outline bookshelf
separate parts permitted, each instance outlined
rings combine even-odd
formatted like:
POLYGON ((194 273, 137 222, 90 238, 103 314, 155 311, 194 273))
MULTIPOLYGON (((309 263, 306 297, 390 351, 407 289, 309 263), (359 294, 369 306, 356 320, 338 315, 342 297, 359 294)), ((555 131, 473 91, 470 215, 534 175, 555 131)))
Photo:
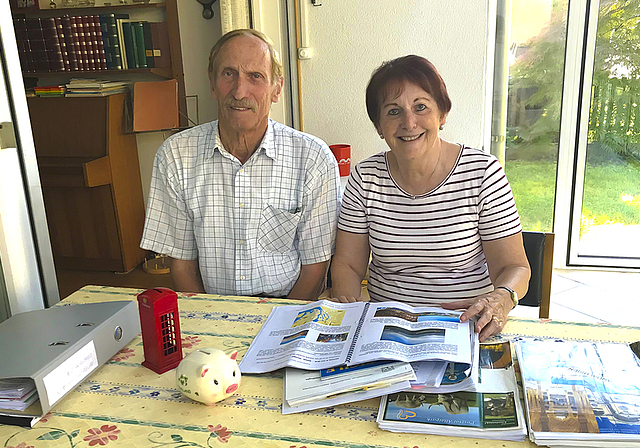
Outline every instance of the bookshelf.
MULTIPOLYGON (((82 98, 60 97, 29 97, 28 103, 53 252, 57 268, 124 272, 133 269, 144 260, 145 251, 139 248, 144 221, 144 205, 137 140, 131 129, 132 102, 130 93, 82 98)), ((40 0, 35 7, 18 8, 18 0, 10 0, 13 18, 34 19, 128 14, 131 21, 166 24, 165 41, 169 56, 167 65, 151 68, 72 70, 59 71, 23 69, 24 84, 42 86, 67 84, 71 78, 92 78, 126 82, 176 80, 178 85, 180 126, 186 126, 186 103, 177 0, 154 1, 112 0, 112 4, 102 0, 96 0, 94 6, 64 7, 71 1, 55 0, 56 8, 50 9, 50 0, 40 0)))
MULTIPOLYGON (((179 103, 180 112, 186 116, 186 106, 183 61, 182 57, 177 4, 177 0, 152 1, 116 0, 112 2, 96 0, 94 6, 67 7, 68 1, 56 1, 56 8, 52 9, 49 1, 39 0, 39 5, 20 9, 16 0, 11 0, 11 7, 14 19, 51 18, 70 16, 92 16, 114 14, 128 14, 131 20, 166 23, 170 62, 168 66, 151 68, 113 69, 91 69, 67 71, 55 71, 45 70, 25 71, 23 66, 23 77, 37 80, 37 85, 60 84, 65 83, 72 77, 82 77, 140 81, 149 81, 165 79, 176 79, 178 83, 179 103)), ((181 126, 186 126, 186 119, 181 117, 181 126)))

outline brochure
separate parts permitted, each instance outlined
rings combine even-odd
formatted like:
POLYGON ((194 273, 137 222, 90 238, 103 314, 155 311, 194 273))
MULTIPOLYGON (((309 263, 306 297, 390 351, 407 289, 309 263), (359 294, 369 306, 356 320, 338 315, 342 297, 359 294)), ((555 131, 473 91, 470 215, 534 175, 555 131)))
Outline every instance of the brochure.
POLYGON ((415 390, 405 391, 382 397, 377 422, 381 429, 397 432, 409 432, 482 438, 522 441, 526 435, 526 424, 517 386, 509 342, 488 344, 480 344, 479 356, 480 362, 478 390, 474 392, 427 393, 415 390))
POLYGON ((412 363, 412 366, 416 372, 417 379, 411 382, 412 389, 422 392, 441 393, 463 391, 476 391, 478 380, 479 356, 478 350, 480 345, 475 333, 471 336, 472 358, 471 364, 447 362, 442 368, 439 362, 437 365, 434 361, 426 361, 418 363, 412 363), (422 375, 425 369, 425 364, 433 364, 434 370, 424 378, 422 375))
POLYGON ((348 366, 378 360, 393 360, 407 362, 434 360, 472 364, 472 340, 476 337, 472 321, 460 322, 461 312, 432 307, 417 307, 395 302, 372 302, 339 303, 322 300, 304 305, 274 307, 267 319, 239 364, 242 373, 262 373, 288 367, 310 370, 326 369, 343 365, 348 366))
POLYGON ((358 401, 362 399, 356 392, 377 391, 377 393, 370 394, 367 398, 383 395, 389 393, 389 387, 403 382, 403 388, 408 388, 408 381, 416 378, 410 363, 393 362, 352 371, 348 374, 343 374, 322 378, 320 371, 311 371, 289 368, 285 370, 283 401, 289 405, 290 412, 300 412, 299 406, 315 403, 314 409, 328 406, 325 401, 334 398, 349 395, 349 400, 341 402, 358 401))
POLYGON ((611 446, 640 446, 640 362, 627 344, 529 339, 517 341, 517 353, 522 372, 531 440, 538 444, 550 445, 611 446))

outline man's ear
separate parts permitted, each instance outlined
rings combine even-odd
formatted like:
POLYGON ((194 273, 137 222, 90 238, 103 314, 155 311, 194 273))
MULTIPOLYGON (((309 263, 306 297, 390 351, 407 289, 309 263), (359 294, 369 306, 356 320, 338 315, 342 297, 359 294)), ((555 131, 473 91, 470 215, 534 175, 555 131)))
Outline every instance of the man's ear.
POLYGON ((213 99, 217 101, 219 100, 216 94, 215 89, 215 80, 211 77, 209 77, 210 94, 213 99))
POLYGON ((280 76, 278 80, 276 82, 273 87, 273 91, 271 99, 272 103, 276 103, 278 102, 281 95, 284 82, 284 77, 280 76))

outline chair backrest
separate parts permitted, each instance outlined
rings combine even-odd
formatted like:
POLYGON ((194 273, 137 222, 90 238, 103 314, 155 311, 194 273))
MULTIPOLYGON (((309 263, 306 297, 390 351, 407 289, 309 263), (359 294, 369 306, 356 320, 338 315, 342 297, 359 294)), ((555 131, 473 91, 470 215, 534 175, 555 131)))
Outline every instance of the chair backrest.
POLYGON ((527 306, 540 307, 539 317, 544 318, 549 318, 549 310, 551 290, 551 280, 553 268, 553 256, 554 234, 541 232, 523 231, 522 234, 524 247, 531 270, 531 275, 528 292, 520 299, 519 304, 527 306))

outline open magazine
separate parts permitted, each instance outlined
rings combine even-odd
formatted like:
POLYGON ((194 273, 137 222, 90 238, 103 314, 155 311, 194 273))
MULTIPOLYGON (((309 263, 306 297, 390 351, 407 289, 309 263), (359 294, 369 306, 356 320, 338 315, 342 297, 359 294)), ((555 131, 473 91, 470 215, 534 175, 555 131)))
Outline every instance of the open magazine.
POLYGON ((492 344, 480 344, 479 357, 479 382, 476 392, 462 391, 453 392, 427 393, 413 389, 387 395, 382 397, 377 421, 381 429, 397 432, 407 432, 480 438, 522 441, 526 434, 526 425, 512 361, 510 343, 506 341, 492 344))
POLYGON ((459 322, 462 312, 430 307, 416 307, 396 302, 372 302, 338 303, 322 300, 305 305, 274 307, 239 365, 242 373, 263 373, 286 367, 292 367, 308 370, 317 370, 384 359, 408 362, 432 360, 472 364, 472 342, 475 335, 472 322, 459 322))
POLYGON ((640 362, 627 344, 530 339, 522 339, 516 344, 525 392, 531 440, 540 445, 585 446, 601 447, 608 446, 640 447, 640 362))

